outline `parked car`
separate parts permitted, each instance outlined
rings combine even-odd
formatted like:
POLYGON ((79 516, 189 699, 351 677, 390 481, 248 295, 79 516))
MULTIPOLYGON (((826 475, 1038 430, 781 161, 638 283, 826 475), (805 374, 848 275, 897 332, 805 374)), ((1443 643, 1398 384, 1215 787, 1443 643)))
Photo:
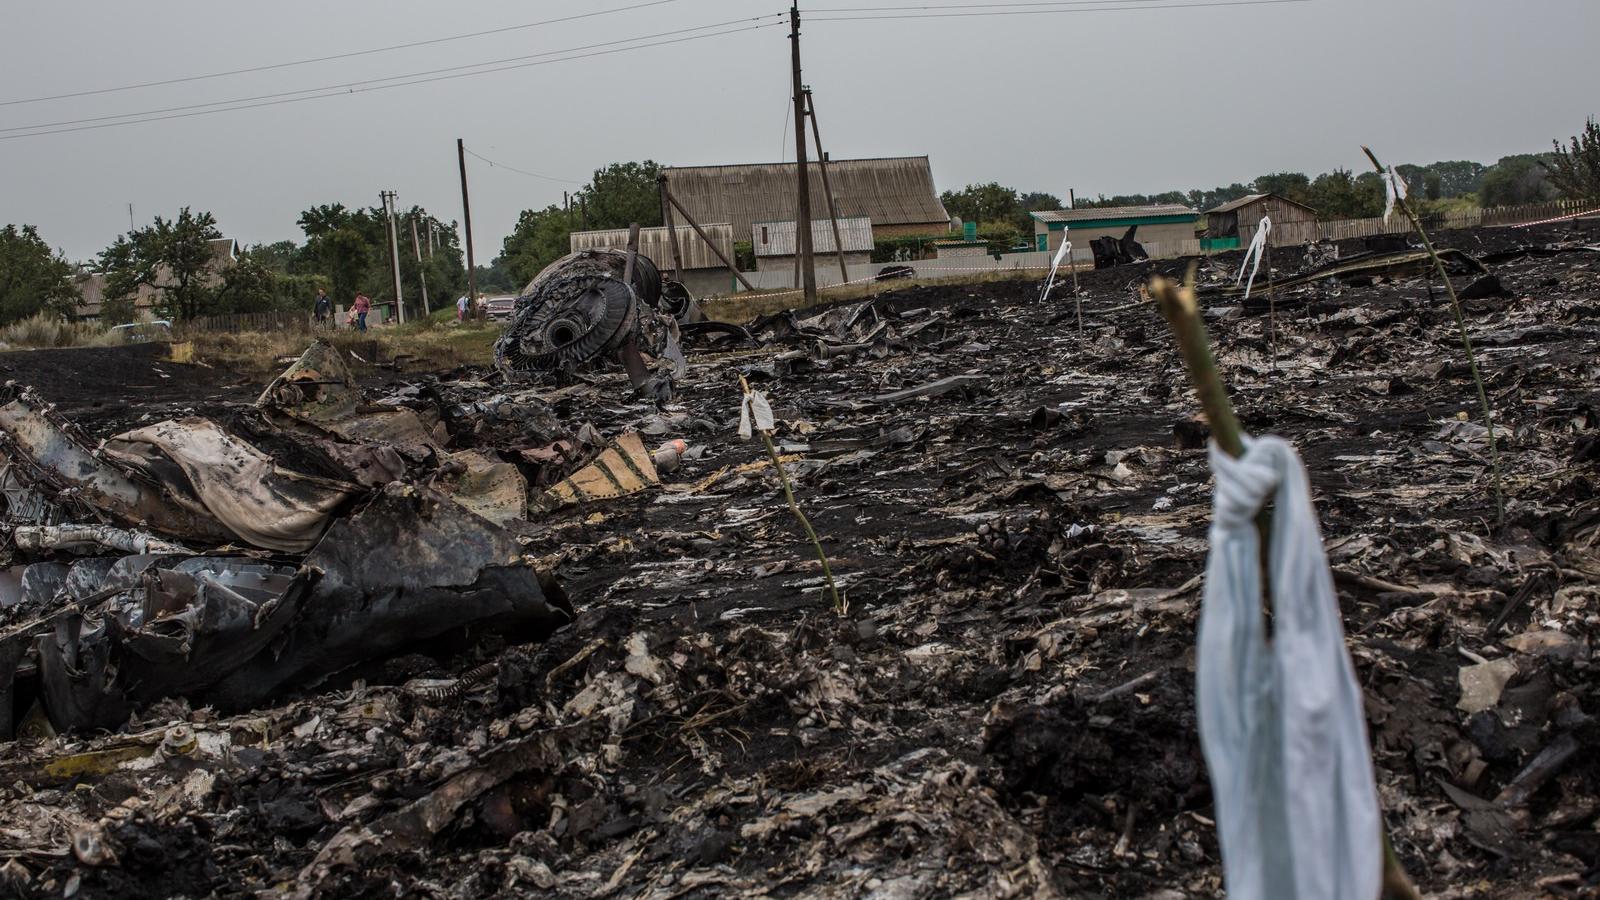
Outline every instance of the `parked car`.
POLYGON ((172 339, 172 324, 170 320, 154 320, 147 322, 128 323, 115 326, 110 329, 111 333, 118 335, 127 343, 134 343, 156 341, 167 341, 172 339))
POLYGON ((489 298, 483 301, 487 317, 492 320, 501 320, 510 318, 514 310, 517 297, 513 296, 498 296, 489 298))

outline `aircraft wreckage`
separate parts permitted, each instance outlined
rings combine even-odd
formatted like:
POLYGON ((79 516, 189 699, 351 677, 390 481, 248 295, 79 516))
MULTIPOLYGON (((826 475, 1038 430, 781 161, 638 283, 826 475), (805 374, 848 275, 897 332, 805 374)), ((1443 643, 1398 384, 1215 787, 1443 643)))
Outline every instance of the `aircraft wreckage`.
POLYGON ((366 405, 336 350, 319 342, 268 386, 256 402, 224 425, 198 416, 155 422, 96 443, 31 389, 11 383, 0 389, 0 672, 0 740, 25 732, 115 729, 141 708, 169 696, 234 711, 425 644, 448 646, 490 631, 512 640, 539 640, 572 619, 573 609, 553 577, 525 559, 513 531, 532 503, 546 508, 629 493, 660 481, 636 432, 608 442, 592 430, 569 436, 536 396, 509 393, 465 407, 438 393, 428 417, 402 405, 366 405), (451 426, 470 434, 505 429, 542 442, 513 463, 488 450, 446 450, 451 426))
POLYGON ((637 392, 660 397, 670 396, 670 378, 650 375, 644 356, 671 361, 674 375, 681 377, 686 369, 682 346, 685 336, 717 332, 750 339, 740 326, 707 321, 698 303, 681 283, 664 278, 652 259, 635 251, 593 249, 572 253, 550 264, 531 281, 516 302, 511 320, 493 349, 499 369, 513 378, 561 377, 611 361, 621 362, 637 392))

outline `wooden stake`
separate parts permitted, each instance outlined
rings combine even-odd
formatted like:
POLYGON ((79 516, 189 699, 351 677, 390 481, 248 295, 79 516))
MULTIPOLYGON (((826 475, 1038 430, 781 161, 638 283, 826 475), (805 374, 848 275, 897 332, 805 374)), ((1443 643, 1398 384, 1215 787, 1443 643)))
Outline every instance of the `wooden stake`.
POLYGON ((801 74, 800 35, 800 16, 797 4, 790 9, 794 119, 796 142, 797 182, 796 244, 805 301, 808 307, 816 302, 816 287, 812 237, 803 86, 801 74))
POLYGON ((465 235, 468 286, 469 310, 474 319, 481 319, 485 313, 479 309, 476 281, 474 251, 470 211, 470 202, 465 161, 464 141, 458 138, 458 156, 463 205, 463 220, 465 235))
MULTIPOLYGON (((828 587, 835 612, 842 617, 848 614, 848 604, 838 592, 827 557, 811 524, 798 505, 791 486, 770 435, 767 431, 758 427, 753 428, 761 437, 782 485, 789 507, 810 540, 816 552, 828 587)), ((740 387, 747 398, 751 392, 745 376, 739 375, 740 387)))
POLYGON ((745 286, 747 290, 755 290, 754 286, 750 283, 738 269, 737 265, 727 257, 671 192, 667 188, 666 196, 671 207, 684 217, 686 221, 690 226, 710 248, 715 255, 730 269, 741 284, 745 286))
POLYGON ((818 164, 823 186, 835 243, 837 260, 841 277, 841 285, 849 282, 845 253, 842 243, 841 229, 837 210, 828 171, 828 155, 823 151, 814 106, 814 99, 810 88, 805 88, 807 115, 810 120, 816 151, 818 155, 818 164))
MULTIPOLYGON (((1173 330, 1190 376, 1212 429, 1213 438, 1223 451, 1236 458, 1243 456, 1242 430, 1223 385, 1212 354, 1194 290, 1195 267, 1191 266, 1186 282, 1181 287, 1175 282, 1158 276, 1151 281, 1150 291, 1173 330)), ((1380 835, 1383 846, 1383 883, 1384 897, 1396 900, 1421 900, 1407 876, 1385 833, 1380 835)), ((1263 569, 1270 544, 1264 511, 1257 519, 1263 569)), ((1267 580, 1263 577, 1263 599, 1265 603, 1267 580)))
POLYGON ((673 273, 672 280, 681 282, 683 269, 680 245, 676 231, 672 208, 668 200, 667 177, 664 173, 658 176, 658 188, 662 210, 663 223, 666 227, 673 264, 673 273))
MULTIPOLYGON (((1434 264, 1436 272, 1446 287, 1471 376, 1475 384, 1486 429, 1497 512, 1497 525, 1502 528, 1505 523, 1505 500, 1500 471, 1495 425, 1485 386, 1479 370, 1459 299, 1442 262, 1420 220, 1405 197, 1398 197, 1397 201, 1421 239, 1434 264)), ((1388 177, 1387 171, 1368 147, 1361 147, 1382 179, 1388 177)))

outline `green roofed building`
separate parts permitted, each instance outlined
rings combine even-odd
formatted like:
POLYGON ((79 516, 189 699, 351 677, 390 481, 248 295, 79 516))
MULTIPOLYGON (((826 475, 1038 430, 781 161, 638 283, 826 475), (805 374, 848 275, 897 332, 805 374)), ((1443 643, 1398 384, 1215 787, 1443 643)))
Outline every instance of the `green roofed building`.
POLYGON ((1069 235, 1075 251, 1088 249, 1091 239, 1108 236, 1121 238, 1130 226, 1137 225, 1136 240, 1145 244, 1195 240, 1200 213, 1194 209, 1174 203, 1144 206, 1083 208, 1035 212, 1030 214, 1034 222, 1035 250, 1055 252, 1060 247, 1065 235, 1069 235))

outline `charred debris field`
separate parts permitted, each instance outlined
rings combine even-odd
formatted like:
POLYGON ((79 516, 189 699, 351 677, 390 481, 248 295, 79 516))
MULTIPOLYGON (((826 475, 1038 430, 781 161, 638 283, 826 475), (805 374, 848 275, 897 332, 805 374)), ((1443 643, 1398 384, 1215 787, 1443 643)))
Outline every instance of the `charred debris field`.
MULTIPOLYGON (((1177 261, 1083 273, 1084 331, 1069 289, 1019 281, 906 288, 820 310, 781 314, 688 347, 688 370, 665 403, 634 400, 623 373, 587 374, 562 385, 509 383, 493 370, 351 373, 339 354, 315 347, 269 385, 167 361, 155 346, 0 355, 7 565, 0 635, 0 881, 17 896, 867 896, 1220 896, 1221 869, 1194 717, 1193 648, 1210 510, 1206 432, 1165 324, 1137 292, 1152 270, 1182 274, 1177 261), (762 444, 738 439, 739 375, 772 398, 778 452, 850 602, 846 618, 830 611, 815 555, 790 514, 762 444), (688 445, 675 468, 648 451, 675 438, 688 445)), ((1600 881, 1600 706, 1590 661, 1600 587, 1600 225, 1581 224, 1445 233, 1497 421, 1509 508, 1497 529, 1484 432, 1445 294, 1412 260, 1342 245, 1338 266, 1276 250, 1273 291, 1232 292, 1237 255, 1202 261, 1199 283, 1217 356, 1246 429, 1290 439, 1306 459, 1366 706, 1381 803, 1396 851, 1424 892, 1437 897, 1587 896, 1600 881)))

